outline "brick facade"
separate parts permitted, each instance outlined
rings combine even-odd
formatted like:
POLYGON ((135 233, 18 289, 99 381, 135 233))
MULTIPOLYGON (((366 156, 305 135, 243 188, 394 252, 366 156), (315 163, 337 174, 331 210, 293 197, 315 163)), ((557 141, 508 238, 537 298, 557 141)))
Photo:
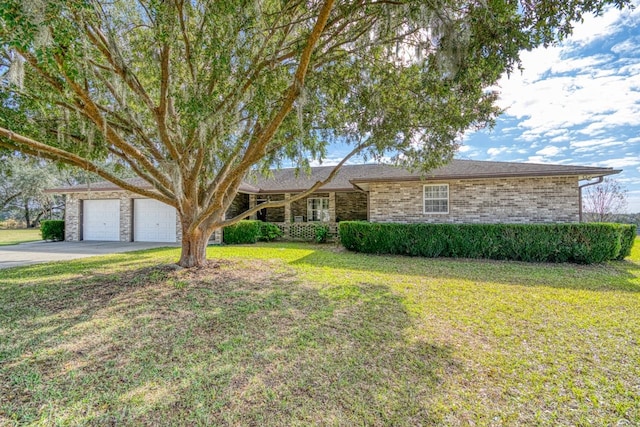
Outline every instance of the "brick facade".
MULTIPOLYGON (((445 183, 449 185, 449 214, 423 214, 423 182, 402 182, 370 183, 368 193, 349 191, 315 193, 309 197, 325 197, 329 199, 329 209, 330 223, 347 220, 369 220, 373 222, 389 222, 412 223, 420 222, 445 223, 528 223, 579 222, 579 196, 578 177, 567 177, 513 178, 440 181, 431 183, 445 183)), ((72 241, 81 240, 82 200, 95 199, 118 199, 120 203, 120 241, 127 242, 133 240, 133 217, 134 199, 140 197, 127 191, 86 191, 66 194, 65 218, 66 222, 65 239, 72 241)), ((307 197, 284 207, 267 209, 266 221, 290 225, 296 216, 300 216, 307 222, 307 197)), ((227 218, 237 215, 262 199, 281 200, 294 196, 287 194, 253 195, 238 194, 227 213, 227 218)), ((182 230, 177 216, 176 231, 177 241, 181 241, 182 230)), ((211 240, 221 242, 221 232, 217 230, 211 240)))
POLYGON ((478 180, 455 180, 429 183, 449 183, 449 214, 423 214, 423 190, 424 182, 405 182, 371 183, 369 189, 369 220, 373 222, 389 222, 412 223, 424 222, 435 223, 544 223, 559 222, 563 223, 579 221, 579 190, 577 177, 544 177, 540 178, 513 178, 478 180))

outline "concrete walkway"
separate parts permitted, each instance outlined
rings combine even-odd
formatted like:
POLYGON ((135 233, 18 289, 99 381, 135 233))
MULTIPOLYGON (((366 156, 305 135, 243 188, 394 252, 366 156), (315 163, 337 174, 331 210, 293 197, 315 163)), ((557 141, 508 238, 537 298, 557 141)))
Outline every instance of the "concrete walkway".
POLYGON ((90 241, 72 242, 53 242, 37 241, 8 246, 0 246, 0 269, 12 267, 56 261, 61 261, 94 256, 163 247, 177 247, 177 244, 167 243, 125 242, 94 242, 90 241))

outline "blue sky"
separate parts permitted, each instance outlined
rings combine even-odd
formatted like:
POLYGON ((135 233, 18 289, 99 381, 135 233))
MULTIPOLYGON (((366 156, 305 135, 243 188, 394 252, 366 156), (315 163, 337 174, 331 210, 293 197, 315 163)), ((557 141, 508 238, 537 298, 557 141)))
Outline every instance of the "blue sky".
POLYGON ((467 159, 603 166, 623 169, 623 173, 613 176, 628 189, 628 212, 640 212, 640 1, 635 10, 618 11, 613 8, 599 17, 588 17, 583 24, 576 25, 574 34, 560 45, 545 49, 541 48, 522 54, 524 71, 502 79, 499 85, 500 97, 499 105, 506 110, 492 131, 479 131, 465 135, 462 146, 456 157, 467 159))

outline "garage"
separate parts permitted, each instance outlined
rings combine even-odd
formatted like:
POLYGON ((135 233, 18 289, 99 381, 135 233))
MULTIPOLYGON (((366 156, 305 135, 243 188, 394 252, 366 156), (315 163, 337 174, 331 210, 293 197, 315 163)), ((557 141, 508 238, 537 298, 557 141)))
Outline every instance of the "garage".
POLYGON ((120 203, 119 199, 104 199, 102 200, 84 200, 82 204, 83 220, 82 236, 83 240, 92 241, 120 241, 120 203))
POLYGON ((134 241, 147 242, 176 242, 176 212, 175 208, 153 199, 134 199, 134 241))

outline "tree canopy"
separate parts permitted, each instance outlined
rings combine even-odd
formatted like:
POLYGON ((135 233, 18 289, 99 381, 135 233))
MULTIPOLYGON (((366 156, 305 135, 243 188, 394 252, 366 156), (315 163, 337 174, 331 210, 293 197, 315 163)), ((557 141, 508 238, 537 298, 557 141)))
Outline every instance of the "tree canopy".
MULTIPOLYGON (((326 158, 328 147, 337 141, 352 148, 338 167, 355 155, 376 158, 383 156, 425 170, 446 162, 453 156, 459 136, 468 128, 490 126, 498 113, 495 91, 489 90, 503 74, 519 68, 519 51, 562 39, 585 13, 600 13, 605 6, 626 7, 628 0, 546 0, 536 1, 486 0, 478 1, 442 0, 431 2, 407 0, 306 1, 252 0, 231 1, 7 0, 0 3, 0 85, 0 146, 77 166, 132 191, 176 207, 183 229, 182 266, 204 263, 206 242, 213 231, 253 212, 226 219, 224 215, 248 172, 289 164, 303 167, 326 158), (149 185, 137 187, 102 168, 96 160, 106 159, 127 166, 149 185)), ((320 182, 296 197, 302 197, 320 187, 320 182)))
POLYGON ((52 215, 51 208, 56 208, 57 204, 54 196, 43 191, 60 182, 60 172, 52 163, 41 160, 15 156, 4 158, 0 156, 0 204, 0 217, 7 216, 24 221, 26 227, 35 226, 42 216, 47 214, 52 215))

